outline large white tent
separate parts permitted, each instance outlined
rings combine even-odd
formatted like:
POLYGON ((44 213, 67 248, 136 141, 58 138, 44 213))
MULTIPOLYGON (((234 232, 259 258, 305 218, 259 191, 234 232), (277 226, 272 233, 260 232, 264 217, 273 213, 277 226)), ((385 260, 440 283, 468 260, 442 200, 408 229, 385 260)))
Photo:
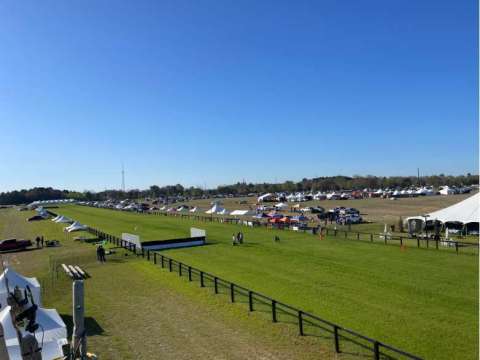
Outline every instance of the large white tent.
POLYGON ((425 226, 424 221, 431 222, 438 221, 444 224, 445 227, 451 229, 455 232, 460 231, 462 227, 466 232, 471 234, 478 233, 478 227, 480 220, 480 193, 478 193, 458 203, 437 211, 421 216, 415 216, 407 218, 405 221, 410 229, 419 229, 425 226))
POLYGON ((231 212, 230 215, 235 216, 250 216, 255 214, 255 212, 251 210, 235 210, 231 212))
MULTIPOLYGON (((446 208, 436 211, 427 214, 427 220, 437 220, 443 223, 450 222, 458 222, 463 224, 474 223, 478 223, 480 220, 480 193, 478 193, 456 204, 450 206, 446 208)), ((423 216, 416 216, 405 219, 407 220, 416 219, 423 220, 426 218, 423 216)))
POLYGON ((24 277, 8 267, 0 276, 0 307, 2 308, 7 305, 7 299, 9 295, 9 292, 13 292, 15 287, 17 287, 23 292, 27 286, 30 288, 34 300, 37 305, 41 305, 41 294, 40 285, 36 278, 32 278, 24 277))
POLYGON ((64 228, 64 231, 71 232, 75 231, 86 230, 87 228, 87 226, 82 224, 77 221, 76 221, 69 226, 64 228))

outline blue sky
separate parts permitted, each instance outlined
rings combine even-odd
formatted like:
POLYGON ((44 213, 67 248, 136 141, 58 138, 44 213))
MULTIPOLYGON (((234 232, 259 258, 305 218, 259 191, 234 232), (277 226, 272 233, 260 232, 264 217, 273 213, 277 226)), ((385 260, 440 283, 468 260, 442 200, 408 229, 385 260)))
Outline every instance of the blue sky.
POLYGON ((424 174, 478 172, 478 10, 476 1, 349 1, 250 1, 246 0, 104 1, 100 0, 64 1, 24 1, 8 0, 0 2, 0 191, 36 186, 50 186, 80 190, 121 187, 120 164, 125 163, 127 189, 177 183, 209 187, 243 180, 257 182, 343 174, 414 175, 418 166, 424 174))

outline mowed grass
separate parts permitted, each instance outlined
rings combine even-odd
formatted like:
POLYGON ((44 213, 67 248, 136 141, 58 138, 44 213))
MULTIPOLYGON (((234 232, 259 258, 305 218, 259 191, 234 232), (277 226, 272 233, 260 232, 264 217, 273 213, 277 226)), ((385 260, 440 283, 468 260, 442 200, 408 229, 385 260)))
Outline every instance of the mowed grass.
MULTIPOLYGON (((103 359, 180 359, 184 360, 199 359, 279 359, 283 360, 333 358, 331 341, 323 342, 311 337, 297 337, 295 328, 284 324, 269 324, 261 314, 246 312, 244 306, 233 306, 223 297, 215 297, 207 290, 203 291, 168 271, 162 271, 140 258, 126 255, 126 251, 118 249, 116 255, 107 255, 107 264, 99 264, 95 259, 95 246, 77 242, 72 239, 79 235, 90 237, 87 233, 64 234, 61 226, 50 221, 28 222, 24 221, 33 212, 18 212, 14 210, 0 210, 0 238, 12 237, 33 239, 36 235, 44 235, 46 239, 55 239, 61 242, 60 247, 1 254, 2 260, 7 260, 15 270, 27 276, 36 276, 42 284, 42 302, 45 307, 57 309, 71 331, 72 303, 71 298, 71 280, 59 270, 56 274, 49 271, 51 262, 73 264, 78 264, 92 276, 85 283, 86 322, 88 341, 88 349, 103 359)), ((350 358, 343 355, 339 358, 350 358)))
POLYGON ((245 228, 228 224, 195 222, 178 218, 137 214, 75 206, 68 206, 57 210, 65 215, 118 236, 123 232, 140 234, 143 240, 165 239, 188 236, 190 226, 207 229, 208 246, 164 251, 166 255, 277 299, 397 347, 429 359, 478 359, 478 257, 470 255, 456 255, 447 252, 412 248, 402 251, 397 247, 333 238, 322 240, 310 235, 292 232, 245 228), (241 246, 231 246, 231 235, 238 230, 244 231, 246 243, 241 246), (272 241, 275 234, 281 238, 279 244, 272 241))

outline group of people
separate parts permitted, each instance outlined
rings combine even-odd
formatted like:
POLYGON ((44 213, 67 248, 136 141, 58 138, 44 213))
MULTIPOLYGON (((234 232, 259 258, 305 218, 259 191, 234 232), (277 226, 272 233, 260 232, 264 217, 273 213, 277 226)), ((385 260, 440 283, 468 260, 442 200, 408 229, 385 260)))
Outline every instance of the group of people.
POLYGON ((36 243, 36 247, 39 248, 41 247, 42 249, 44 246, 44 239, 43 235, 41 236, 37 236, 35 240, 36 243))
POLYGON ((245 235, 241 232, 236 233, 238 234, 233 234, 232 237, 232 245, 236 245, 243 244, 244 236, 245 235))
POLYGON ((97 248, 97 260, 101 262, 101 263, 106 262, 105 253, 105 248, 101 245, 100 244, 97 248))

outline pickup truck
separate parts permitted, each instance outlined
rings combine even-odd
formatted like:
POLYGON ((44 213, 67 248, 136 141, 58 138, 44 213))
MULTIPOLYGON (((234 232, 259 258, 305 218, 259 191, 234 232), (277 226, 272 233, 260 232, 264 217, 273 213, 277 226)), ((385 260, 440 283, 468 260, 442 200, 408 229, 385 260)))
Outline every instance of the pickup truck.
POLYGON ((24 250, 28 247, 33 245, 32 244, 30 240, 24 240, 10 239, 0 240, 0 251, 20 250, 24 250))

